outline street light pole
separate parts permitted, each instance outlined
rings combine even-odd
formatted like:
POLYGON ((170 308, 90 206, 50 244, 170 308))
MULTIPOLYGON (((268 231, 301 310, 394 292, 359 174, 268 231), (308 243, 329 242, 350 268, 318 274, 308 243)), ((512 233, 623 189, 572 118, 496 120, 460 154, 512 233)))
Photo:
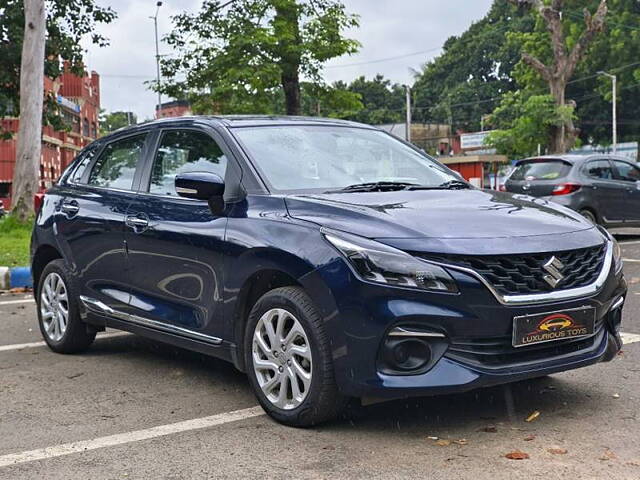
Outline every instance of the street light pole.
POLYGON ((157 8, 154 16, 150 17, 154 20, 155 40, 156 60, 158 98, 157 111, 156 115, 159 116, 161 108, 161 95, 160 88, 161 84, 160 75, 160 65, 159 61, 160 59, 159 50, 158 27, 157 21, 159 9, 162 5, 162 1, 158 1, 156 4, 157 8))
POLYGON ((617 152, 617 76, 603 71, 599 71, 598 74, 609 77, 612 81, 612 124, 613 146, 613 154, 615 155, 617 152))

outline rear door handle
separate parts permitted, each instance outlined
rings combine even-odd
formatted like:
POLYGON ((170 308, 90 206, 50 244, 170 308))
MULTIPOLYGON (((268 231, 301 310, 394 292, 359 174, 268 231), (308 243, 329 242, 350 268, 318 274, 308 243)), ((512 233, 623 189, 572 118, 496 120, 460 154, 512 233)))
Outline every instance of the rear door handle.
POLYGON ((143 229, 148 227, 150 222, 146 219, 138 216, 127 216, 125 220, 126 225, 134 229, 143 229))
POLYGON ((76 215, 79 211, 79 207, 78 203, 74 200, 66 203, 63 203, 61 207, 62 212, 71 217, 72 216, 76 215))

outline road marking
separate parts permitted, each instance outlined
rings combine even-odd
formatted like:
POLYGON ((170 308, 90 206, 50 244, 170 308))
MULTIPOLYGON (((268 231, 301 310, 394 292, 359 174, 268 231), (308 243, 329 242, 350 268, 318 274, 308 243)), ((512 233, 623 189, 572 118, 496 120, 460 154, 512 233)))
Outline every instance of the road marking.
POLYGON ((639 342, 640 342, 640 334, 622 333, 621 332, 621 337, 625 345, 634 343, 639 342))
POLYGON ((26 299, 7 301, 0 301, 0 306, 3 305, 21 304, 26 303, 34 303, 34 301, 33 297, 31 297, 26 299))
POLYGON ((619 244, 622 246, 631 245, 635 245, 640 244, 640 241, 636 240, 634 241, 619 241, 619 244))
MULTIPOLYGON (((43 340, 38 342, 26 343, 18 344, 4 345, 0 345, 0 352, 19 350, 46 346, 46 344, 43 340)), ((131 335, 127 332, 115 332, 113 333, 108 333, 97 336, 96 339, 104 339, 113 338, 126 335, 131 335)))
POLYGON ((640 263, 640 260, 636 259, 631 259, 623 258, 623 262, 630 263, 640 263))
POLYGON ((135 442, 146 440, 178 433, 212 427, 264 415, 264 410, 260 407, 255 407, 174 423, 141 430, 107 436, 89 440, 73 442, 34 450, 0 456, 0 468, 23 463, 52 458, 135 442))

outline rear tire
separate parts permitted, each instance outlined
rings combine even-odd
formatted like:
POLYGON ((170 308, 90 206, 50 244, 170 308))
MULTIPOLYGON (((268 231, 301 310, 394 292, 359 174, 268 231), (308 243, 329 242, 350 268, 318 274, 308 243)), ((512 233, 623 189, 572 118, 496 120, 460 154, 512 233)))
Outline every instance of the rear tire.
POLYGON ((595 214, 589 210, 584 209, 586 210, 580 210, 579 213, 594 225, 598 225, 599 223, 597 219, 595 214))
POLYGON ((43 337, 48 346, 55 352, 68 354, 81 352, 87 349, 95 339, 96 332, 89 329, 87 325, 80 319, 77 296, 72 286, 71 277, 63 261, 58 259, 47 264, 41 275, 37 290, 37 312, 39 326, 43 337))
POLYGON ((251 386, 260 404, 271 417, 283 424, 298 427, 307 427, 334 419, 339 415, 346 403, 345 398, 339 393, 335 381, 329 341, 320 317, 307 294, 299 287, 284 287, 270 291, 258 300, 251 310, 246 329, 244 346, 245 362, 251 386))

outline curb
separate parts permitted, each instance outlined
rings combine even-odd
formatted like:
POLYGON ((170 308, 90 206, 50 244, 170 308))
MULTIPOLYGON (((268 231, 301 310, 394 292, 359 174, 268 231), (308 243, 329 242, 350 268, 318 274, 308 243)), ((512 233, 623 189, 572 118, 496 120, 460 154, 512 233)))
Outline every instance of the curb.
POLYGON ((0 290, 9 290, 13 288, 33 288, 33 284, 30 267, 0 267, 0 290))

